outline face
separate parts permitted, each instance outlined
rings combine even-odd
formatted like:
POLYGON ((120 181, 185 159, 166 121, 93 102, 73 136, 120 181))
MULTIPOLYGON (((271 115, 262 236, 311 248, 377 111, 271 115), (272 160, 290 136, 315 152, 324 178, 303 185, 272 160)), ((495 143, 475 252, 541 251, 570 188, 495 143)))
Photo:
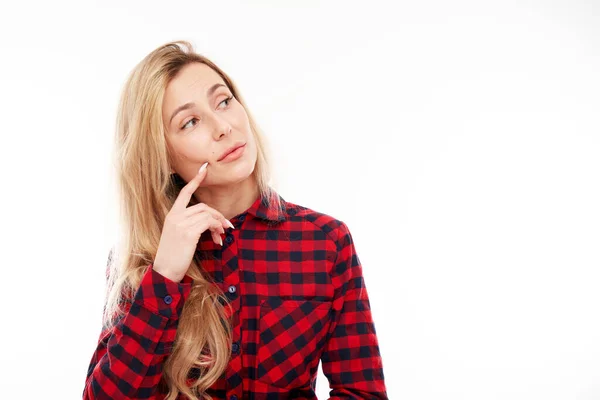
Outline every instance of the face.
POLYGON ((185 66, 167 86, 162 107, 162 115, 166 130, 166 141, 175 153, 172 169, 187 182, 195 176, 202 163, 209 162, 207 175, 200 186, 205 187, 213 185, 228 185, 239 182, 249 177, 253 171, 257 157, 256 144, 250 128, 248 117, 244 108, 234 97, 221 77, 207 65, 199 63, 192 63, 185 66), (242 148, 221 161, 222 154, 236 144, 245 144, 242 148))

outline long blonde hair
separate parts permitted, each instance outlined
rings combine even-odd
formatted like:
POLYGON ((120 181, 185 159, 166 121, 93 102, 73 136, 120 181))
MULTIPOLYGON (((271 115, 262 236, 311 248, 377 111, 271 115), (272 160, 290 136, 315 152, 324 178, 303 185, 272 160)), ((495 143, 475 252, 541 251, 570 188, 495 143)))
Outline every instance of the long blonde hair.
MULTIPOLYGON (((181 188, 169 171, 174 156, 166 143, 165 135, 166 129, 161 110, 166 86, 185 65, 194 62, 204 63, 220 75, 234 96, 247 112, 258 153, 254 174, 261 195, 275 201, 277 207, 282 207, 269 185, 270 176, 266 150, 267 144, 232 79, 211 61, 196 52, 188 41, 179 40, 162 45, 150 53, 130 72, 122 91, 117 115, 113 159, 120 211, 119 218, 120 237, 110 252, 107 270, 107 290, 103 321, 104 329, 111 328, 124 313, 123 303, 131 301, 149 264, 153 262, 161 236, 164 220, 181 188)), ((187 273, 194 281, 190 295, 185 304, 179 321, 174 345, 163 366, 162 388, 168 387, 167 400, 176 399, 180 392, 194 400, 200 398, 211 399, 206 391, 223 373, 229 360, 231 343, 231 329, 224 310, 228 305, 226 298, 203 269, 198 258, 194 257, 187 273), (196 368, 201 374, 188 388, 187 379, 192 368, 196 368)), ((193 196, 190 205, 198 203, 193 196)))

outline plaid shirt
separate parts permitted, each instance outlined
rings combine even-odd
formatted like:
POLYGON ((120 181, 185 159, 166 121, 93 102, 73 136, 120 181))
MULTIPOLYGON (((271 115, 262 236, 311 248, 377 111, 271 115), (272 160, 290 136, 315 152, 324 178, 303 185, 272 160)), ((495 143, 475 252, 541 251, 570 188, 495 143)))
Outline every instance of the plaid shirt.
MULTIPOLYGON (((196 255, 202 266, 231 301, 230 315, 233 335, 232 352, 226 372, 207 392, 216 399, 236 400, 247 399, 316 399, 315 390, 319 360, 331 387, 330 399, 387 399, 379 347, 361 267, 349 229, 345 223, 332 217, 286 201, 274 191, 285 206, 283 213, 271 205, 267 198, 259 197, 247 211, 230 219, 236 229, 227 228, 222 247, 213 242, 208 230, 201 235, 196 255)), ((175 339, 178 319, 190 291, 192 280, 187 274, 178 284, 157 273, 150 264, 133 299, 125 304, 125 314, 112 330, 103 329, 89 365, 83 399, 164 399, 160 369, 175 339)), ((193 369, 188 381, 196 376, 193 369)))

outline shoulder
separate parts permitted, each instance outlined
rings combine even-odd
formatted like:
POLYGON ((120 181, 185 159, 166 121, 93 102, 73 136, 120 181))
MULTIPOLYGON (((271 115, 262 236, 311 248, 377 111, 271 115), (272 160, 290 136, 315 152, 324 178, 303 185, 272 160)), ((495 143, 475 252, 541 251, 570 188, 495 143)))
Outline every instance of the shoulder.
MULTIPOLYGON (((362 267, 348 225, 338 217, 304 206, 287 202, 287 225, 290 237, 300 242, 304 252, 311 252, 317 257, 321 257, 328 262, 326 268, 334 287, 342 290, 351 279, 361 279, 362 273, 362 267)), ((361 282, 352 282, 357 285, 361 282)))
POLYGON ((343 221, 337 217, 308 207, 291 202, 285 201, 286 211, 286 218, 289 222, 290 230, 302 230, 304 231, 312 229, 316 231, 320 231, 326 240, 330 241, 338 252, 347 242, 352 240, 348 225, 343 221))

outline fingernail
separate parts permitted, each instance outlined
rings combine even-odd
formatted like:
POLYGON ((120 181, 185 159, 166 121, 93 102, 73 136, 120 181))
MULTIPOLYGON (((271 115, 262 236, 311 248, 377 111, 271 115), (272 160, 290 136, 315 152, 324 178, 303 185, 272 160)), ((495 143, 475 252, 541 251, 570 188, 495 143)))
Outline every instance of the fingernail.
POLYGON ((223 244, 222 239, 223 238, 219 237, 221 247, 223 244))
POLYGON ((234 225, 228 220, 226 220, 227 224, 233 229, 235 229, 234 225))
POLYGON ((206 162, 200 167, 199 172, 200 173, 207 167, 208 163, 209 162, 206 162))

